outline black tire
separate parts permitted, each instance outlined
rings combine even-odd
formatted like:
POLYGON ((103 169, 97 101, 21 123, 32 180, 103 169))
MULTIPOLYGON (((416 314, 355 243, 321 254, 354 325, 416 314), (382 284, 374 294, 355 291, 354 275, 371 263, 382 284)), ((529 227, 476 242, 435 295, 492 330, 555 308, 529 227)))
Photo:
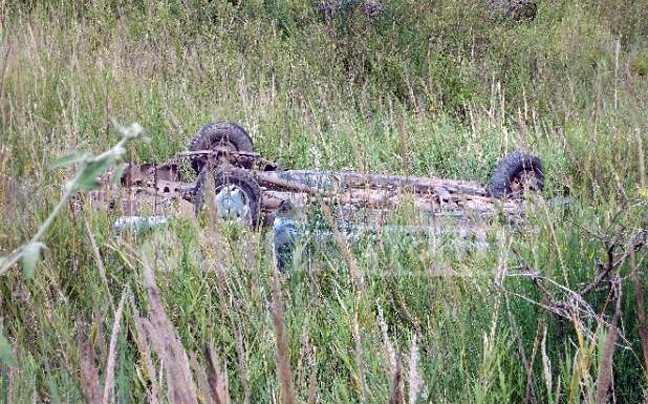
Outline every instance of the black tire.
POLYGON ((538 157, 522 151, 516 151, 505 156, 501 159, 492 176, 488 190, 491 195, 499 198, 503 198, 511 196, 521 196, 524 192, 529 190, 539 192, 543 190, 545 177, 541 161, 538 157))
MULTIPOLYGON (((233 122, 214 122, 207 125, 196 134, 191 141, 189 147, 189 151, 211 150, 216 147, 226 145, 235 151, 250 152, 255 152, 252 139, 248 133, 239 125, 233 122)), ((191 156, 191 166, 196 173, 200 173, 207 162, 207 156, 198 156, 191 156)))
POLYGON ((205 200, 205 193, 206 185, 209 184, 208 176, 211 172, 214 186, 214 192, 219 192, 223 187, 232 185, 237 187, 243 192, 246 203, 246 206, 249 210, 249 221, 252 228, 258 227, 260 214, 261 198, 262 198, 261 189, 256 180, 246 170, 229 166, 225 166, 211 170, 207 168, 202 170, 197 180, 193 195, 194 212, 197 217, 202 210, 205 200))

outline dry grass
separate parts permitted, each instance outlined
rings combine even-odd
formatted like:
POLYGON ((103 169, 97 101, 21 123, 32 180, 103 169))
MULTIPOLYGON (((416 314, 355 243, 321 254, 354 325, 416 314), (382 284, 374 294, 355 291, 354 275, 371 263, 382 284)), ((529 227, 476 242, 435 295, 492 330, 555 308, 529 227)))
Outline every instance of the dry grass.
POLYGON ((113 402, 114 392, 114 379, 116 356, 117 340, 118 340, 121 327, 123 310, 126 302, 130 294, 130 288, 126 287, 123 292, 118 306, 115 312, 107 359, 106 362, 106 369, 104 385, 103 400, 103 404, 110 404, 113 402))
POLYGON ((135 332, 133 333, 136 347, 144 365, 144 370, 147 376, 147 382, 151 384, 147 390, 147 397, 151 404, 158 404, 160 401, 160 388, 156 376, 157 373, 152 360, 152 353, 145 332, 139 312, 139 311, 132 296, 129 300, 130 306, 134 320, 133 324, 135 332))
POLYGON ((147 339, 152 345, 155 351, 164 364, 167 380, 168 400, 174 404, 197 404, 196 390, 191 373, 187 355, 172 325, 167 316, 160 299, 158 290, 154 280, 152 270, 146 265, 144 273, 151 306, 151 314, 150 319, 142 319, 141 324, 146 333, 147 339))
POLYGON ((424 396, 425 387, 419 371, 419 363, 417 339, 416 333, 412 339, 410 350, 408 378, 409 382, 408 399, 409 404, 416 404, 423 393, 424 396))
POLYGON ((207 381, 208 379, 212 399, 215 404, 230 404, 229 385, 226 371, 221 369, 219 365, 219 360, 212 346, 208 346, 206 350, 207 366, 208 374, 207 381))
POLYGON ((611 324, 604 341, 602 357, 597 376, 597 404, 604 404, 608 402, 608 394, 613 385, 613 357, 616 345, 618 334, 618 324, 621 314, 621 291, 617 277, 612 283, 616 301, 614 314, 612 319, 611 324))
MULTIPOLYGON (((646 45, 645 11, 638 4, 617 5, 591 1, 542 3, 537 21, 523 24, 494 23, 483 19, 475 2, 384 2, 385 12, 376 18, 350 14, 343 20, 324 21, 304 1, 260 2, 197 2, 172 0, 164 2, 75 3, 1 3, 0 16, 0 255, 6 256, 29 237, 50 213, 72 171, 47 169, 55 158, 72 149, 103 151, 118 138, 109 120, 140 121, 152 140, 129 148, 130 160, 159 162, 185 149, 191 134, 216 117, 239 122, 251 132, 260 153, 287 167, 426 175, 487 181, 497 157, 521 147, 541 155, 547 174, 547 198, 568 196, 573 204, 563 209, 549 202, 529 210, 523 229, 493 220, 489 241, 506 234, 506 244, 491 243, 491 251, 461 250, 445 235, 417 240, 380 234, 377 240, 347 240, 336 227, 333 205, 320 212, 335 234, 332 244, 309 240, 311 253, 294 272, 277 278, 268 253, 267 233, 255 235, 218 225, 209 215, 199 224, 174 220, 163 232, 116 237, 111 231, 114 213, 64 209, 45 236, 49 250, 30 281, 13 271, 0 279, 1 327, 18 366, 0 365, 0 402, 35 402, 270 403, 279 394, 284 402, 453 402, 467 403, 638 401, 643 399, 648 369, 648 332, 643 308, 646 246, 627 249, 645 223, 647 76, 642 71, 646 45), (615 270, 622 280, 621 315, 606 298, 615 270), (613 243, 616 265, 607 271, 607 252, 613 243), (155 263, 152 269, 141 263, 145 247, 155 263), (128 287, 128 305, 116 298, 128 287), (619 226, 607 226, 619 210, 619 226), (608 243, 623 226, 626 235, 608 243)), ((419 224, 409 210, 389 215, 396 224, 419 224)))
POLYGON ((392 371, 390 376, 391 386, 391 392, 389 400, 389 404, 404 404, 404 384, 402 368, 400 358, 396 359, 396 367, 392 371))
POLYGON ((90 343, 86 342, 81 344, 81 353, 79 362, 80 368, 80 376, 82 389, 85 400, 89 404, 103 404, 104 402, 101 391, 100 381, 98 372, 96 368, 93 349, 90 343))
POLYGON ((281 294, 281 290, 279 274, 275 271, 272 293, 272 312, 275 329, 275 337, 277 352, 277 370, 281 392, 281 399, 283 404, 296 404, 297 401, 293 386, 292 373, 290 362, 289 342, 288 344, 285 328, 283 300, 281 294))

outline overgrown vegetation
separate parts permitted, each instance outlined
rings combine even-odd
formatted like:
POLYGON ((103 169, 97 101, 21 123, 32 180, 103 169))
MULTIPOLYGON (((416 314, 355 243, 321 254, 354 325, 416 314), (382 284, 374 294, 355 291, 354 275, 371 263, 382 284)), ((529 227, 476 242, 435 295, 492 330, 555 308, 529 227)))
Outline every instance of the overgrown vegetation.
MULTIPOLYGON (((121 139, 109 122, 139 122, 152 141, 133 144, 125 156, 132 161, 164 160, 185 149, 192 134, 213 119, 237 121, 251 132, 259 152, 284 166, 415 174, 486 181, 496 161, 503 153, 524 148, 541 156, 547 173, 546 201, 567 196, 572 204, 561 207, 537 200, 520 229, 497 223, 489 230, 491 250, 463 252, 446 239, 361 241, 349 246, 320 248, 280 279, 275 272, 266 234, 232 232, 177 219, 161 232, 117 237, 110 231, 114 216, 77 202, 62 211, 41 240, 48 248, 29 279, 16 266, 1 278, 0 402, 27 402, 222 402, 225 393, 234 402, 475 402, 640 402, 645 399, 648 333, 645 322, 647 189, 644 159, 648 148, 648 9, 642 2, 540 1, 537 20, 520 23, 489 20, 483 3, 471 1, 384 1, 379 12, 366 14, 361 7, 349 7, 332 18, 321 14, 317 2, 292 0, 178 1, 121 0, 117 2, 24 1, 0 4, 0 254, 5 257, 29 240, 55 208, 74 169, 50 169, 51 162, 75 149, 99 154, 121 139)), ((419 219, 406 210, 394 213, 395 222, 410 223, 419 219)))

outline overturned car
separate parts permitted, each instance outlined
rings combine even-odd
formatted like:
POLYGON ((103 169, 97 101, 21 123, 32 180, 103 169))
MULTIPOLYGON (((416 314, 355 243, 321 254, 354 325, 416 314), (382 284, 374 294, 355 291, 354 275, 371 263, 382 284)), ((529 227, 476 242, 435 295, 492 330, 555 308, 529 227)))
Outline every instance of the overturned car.
POLYGON ((104 202, 124 215, 114 224, 117 230, 147 227, 163 224, 169 216, 197 217, 208 205, 224 220, 236 221, 254 229, 272 228, 280 266, 284 266, 296 239, 307 231, 302 224, 309 206, 316 204, 334 207, 330 225, 348 235, 372 230, 386 213, 406 204, 412 206, 427 219, 424 228, 390 227, 391 231, 410 233, 442 231, 441 223, 450 217, 461 223, 483 220, 496 215, 511 221, 519 220, 524 210, 523 196, 527 191, 540 192, 544 185, 544 174, 541 160, 527 152, 517 151, 504 156, 497 165, 487 186, 471 181, 409 176, 370 174, 346 171, 337 172, 302 169, 284 169, 256 153, 251 136, 240 126, 231 122, 214 122, 204 127, 191 140, 188 151, 178 154, 176 158, 163 164, 131 164, 120 179, 123 192, 100 191, 93 196, 95 200, 104 202), (184 172, 181 167, 184 160, 191 169, 184 172))

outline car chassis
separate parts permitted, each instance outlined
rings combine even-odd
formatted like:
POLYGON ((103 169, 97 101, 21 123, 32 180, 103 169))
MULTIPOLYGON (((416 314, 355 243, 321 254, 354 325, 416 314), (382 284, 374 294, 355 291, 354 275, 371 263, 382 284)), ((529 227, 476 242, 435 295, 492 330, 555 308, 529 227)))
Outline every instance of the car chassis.
MULTIPOLYGON (((335 207, 336 219, 348 223, 346 218, 360 214, 364 222, 362 228, 374 228, 384 214, 406 205, 413 206, 434 224, 445 218, 481 219, 498 215, 514 222, 522 217, 524 210, 524 191, 542 191, 544 183, 544 174, 540 159, 528 153, 519 151, 504 156, 497 166, 487 187, 473 181, 394 175, 382 175, 347 171, 285 170, 254 151, 251 138, 243 128, 231 122, 216 122, 206 126, 194 137, 187 152, 179 153, 176 158, 160 165, 150 164, 130 164, 121 177, 121 193, 105 189, 94 194, 93 200, 103 202, 125 215, 115 223, 116 229, 135 229, 165 222, 167 216, 197 217, 205 206, 211 205, 222 219, 239 221, 253 228, 273 226, 275 234, 275 242, 279 244, 292 243, 297 229, 297 224, 309 205, 314 202, 335 207), (197 175, 193 179, 181 173, 182 159, 188 159, 197 175)), ((348 233, 353 233, 352 226, 344 226, 348 233)))

